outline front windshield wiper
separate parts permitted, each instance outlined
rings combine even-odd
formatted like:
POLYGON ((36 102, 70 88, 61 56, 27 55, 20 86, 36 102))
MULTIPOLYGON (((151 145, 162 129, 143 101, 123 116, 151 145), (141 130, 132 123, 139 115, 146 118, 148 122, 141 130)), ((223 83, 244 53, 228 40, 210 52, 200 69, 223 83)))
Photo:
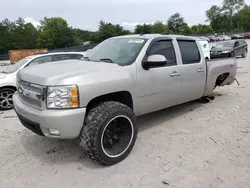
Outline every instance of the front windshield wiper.
POLYGON ((111 60, 113 59, 107 58, 101 58, 103 59, 99 59, 99 61, 109 62, 110 63, 115 63, 111 60))
POLYGON ((4 71, 0 71, 0 73, 4 73, 7 74, 9 72, 4 71))

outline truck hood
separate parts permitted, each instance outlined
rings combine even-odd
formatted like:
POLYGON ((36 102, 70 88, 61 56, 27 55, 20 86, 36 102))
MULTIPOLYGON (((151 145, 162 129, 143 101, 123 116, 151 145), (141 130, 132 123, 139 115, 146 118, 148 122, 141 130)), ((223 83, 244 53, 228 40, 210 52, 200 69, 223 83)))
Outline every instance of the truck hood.
POLYGON ((36 84, 43 85, 55 85, 61 80, 80 75, 93 73, 95 72, 102 71, 106 71, 111 72, 112 69, 115 69, 120 67, 119 65, 110 63, 100 62, 96 62, 80 60, 65 60, 67 61, 57 62, 45 63, 45 64, 28 67, 19 71, 16 78, 36 84))

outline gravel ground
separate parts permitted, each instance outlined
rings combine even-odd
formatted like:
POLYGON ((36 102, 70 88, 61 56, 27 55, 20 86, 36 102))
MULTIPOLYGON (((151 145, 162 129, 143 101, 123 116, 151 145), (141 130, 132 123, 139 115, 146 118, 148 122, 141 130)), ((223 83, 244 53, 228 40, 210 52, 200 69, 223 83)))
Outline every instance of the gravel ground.
POLYGON ((0 112, 0 188, 7 188, 73 188, 77 187, 100 188, 130 188, 162 188, 166 187, 177 188, 249 188, 250 178, 250 122, 248 118, 250 114, 250 77, 249 73, 250 67, 250 56, 245 59, 238 59, 238 73, 237 77, 241 85, 235 84, 218 89, 214 92, 215 100, 207 104, 203 104, 197 101, 185 104, 138 118, 139 133, 135 147, 127 159, 117 165, 110 167, 103 167, 95 164, 83 155, 81 148, 77 147, 76 141, 58 140, 40 137, 27 130, 21 125, 13 111, 0 112))

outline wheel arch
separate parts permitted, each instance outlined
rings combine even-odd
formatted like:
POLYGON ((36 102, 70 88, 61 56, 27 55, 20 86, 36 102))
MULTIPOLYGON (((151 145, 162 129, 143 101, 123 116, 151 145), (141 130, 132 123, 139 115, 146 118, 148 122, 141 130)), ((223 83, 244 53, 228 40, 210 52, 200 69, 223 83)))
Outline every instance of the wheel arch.
POLYGON ((231 73, 226 72, 228 73, 224 73, 220 75, 217 77, 215 87, 218 86, 219 86, 227 79, 230 74, 231 73))
POLYGON ((123 104, 128 106, 129 107, 133 110, 134 110, 134 105, 131 93, 128 91, 117 91, 119 92, 115 92, 106 94, 99 96, 98 96, 94 98, 88 103, 86 108, 87 110, 87 112, 94 107, 102 102, 113 101, 119 102, 123 104))
POLYGON ((0 89, 7 89, 5 88, 9 89, 12 89, 16 91, 17 91, 17 87, 9 85, 5 85, 7 86, 1 86, 0 89))

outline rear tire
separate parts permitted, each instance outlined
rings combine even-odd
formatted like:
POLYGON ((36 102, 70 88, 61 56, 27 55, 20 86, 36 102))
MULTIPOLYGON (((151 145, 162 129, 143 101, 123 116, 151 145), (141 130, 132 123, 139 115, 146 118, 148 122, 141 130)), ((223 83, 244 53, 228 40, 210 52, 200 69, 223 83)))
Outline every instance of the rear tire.
POLYGON ((229 57, 235 57, 235 52, 233 50, 229 55, 229 57))
POLYGON ((242 58, 246 58, 247 56, 247 50, 245 50, 242 56, 242 58))
POLYGON ((2 111, 11 110, 13 107, 13 103, 12 99, 13 95, 15 92, 15 90, 10 88, 4 88, 0 89, 0 110, 2 111))
POLYGON ((104 102, 95 107, 88 112, 85 119, 85 123, 82 130, 80 134, 80 145, 83 149, 86 155, 95 162, 104 165, 113 165, 119 163, 127 157, 131 151, 135 143, 137 136, 138 130, 136 124, 136 119, 132 109, 125 105, 120 103, 110 101, 112 102, 104 102))

